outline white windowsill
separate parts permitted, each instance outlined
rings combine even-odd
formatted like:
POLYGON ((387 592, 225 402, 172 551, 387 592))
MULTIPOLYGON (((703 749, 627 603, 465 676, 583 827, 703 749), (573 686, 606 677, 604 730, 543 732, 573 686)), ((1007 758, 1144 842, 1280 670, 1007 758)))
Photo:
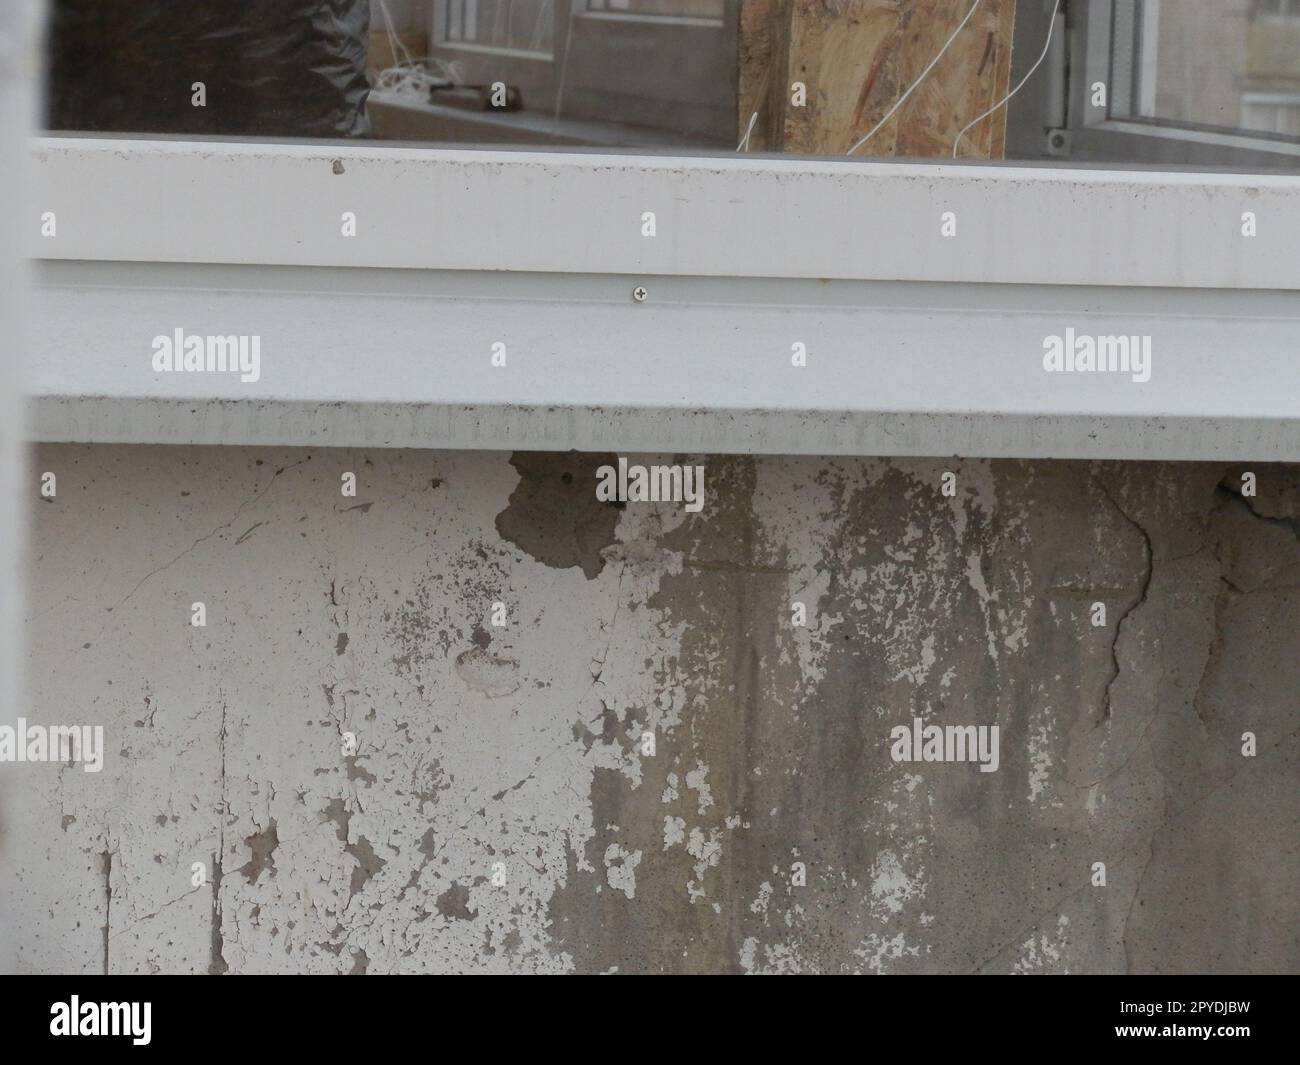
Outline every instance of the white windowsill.
POLYGON ((818 453, 1300 460, 1300 256, 1300 178, 715 156, 657 158, 613 153, 460 151, 372 146, 45 138, 37 147, 37 211, 57 211, 59 236, 30 246, 41 259, 31 373, 32 435, 44 440, 818 453), (1043 373, 1042 337, 1071 325, 1097 333, 1152 334, 1156 350, 1151 382, 1043 373), (152 372, 150 338, 178 327, 196 333, 261 335, 263 379, 152 372), (939 237, 941 211, 956 211, 959 237, 939 237), (358 213, 358 237, 338 235, 342 210, 358 213), (1259 237, 1240 236, 1241 211, 1257 213, 1259 237), (490 345, 507 344, 508 370, 490 366, 490 345), (807 343, 808 367, 790 367, 791 343, 807 343), (656 212, 658 236, 641 237, 641 213, 656 212), (635 284, 650 290, 644 304, 630 299, 635 284))

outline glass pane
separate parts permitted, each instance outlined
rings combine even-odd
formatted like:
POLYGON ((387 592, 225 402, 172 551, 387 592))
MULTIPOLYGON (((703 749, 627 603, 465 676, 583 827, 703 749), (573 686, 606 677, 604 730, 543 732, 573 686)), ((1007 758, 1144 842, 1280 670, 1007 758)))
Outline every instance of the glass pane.
POLYGON ((220 0, 49 0, 47 121, 50 129, 70 132, 327 139, 358 138, 435 145, 772 153, 935 160, 1177 164, 1215 168, 1300 170, 1300 0, 1071 0, 1068 20, 1058 0, 837 0, 836 4, 767 0, 279 0, 254 4, 220 0), (1248 142, 1176 134, 1199 126, 1251 134, 1248 142), (1106 88, 1105 103, 1089 103, 1099 80, 1106 88))
POLYGON ((1137 114, 1168 122, 1296 136, 1300 131, 1300 4, 1292 0, 1167 0, 1149 5, 1158 17, 1145 16, 1150 28, 1142 45, 1142 97, 1137 114))
POLYGON ((588 0, 589 10, 645 16, 678 17, 690 17, 714 19, 722 19, 724 12, 724 0, 588 0))
POLYGON ((444 41, 512 50, 526 51, 549 56, 552 49, 554 25, 554 0, 448 0, 444 13, 444 41))

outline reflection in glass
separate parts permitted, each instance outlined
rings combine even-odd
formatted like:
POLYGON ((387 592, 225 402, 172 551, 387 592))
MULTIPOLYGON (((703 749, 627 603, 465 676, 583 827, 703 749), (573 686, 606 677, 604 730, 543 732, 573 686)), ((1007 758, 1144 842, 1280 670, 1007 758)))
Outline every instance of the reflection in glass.
POLYGON ((595 148, 842 155, 859 143, 855 157, 1170 164, 1300 170, 1300 0, 1072 0, 1066 12, 1045 0, 843 0, 834 4, 769 0, 250 0, 49 0, 47 122, 57 131, 323 139, 366 138, 436 145, 595 148))

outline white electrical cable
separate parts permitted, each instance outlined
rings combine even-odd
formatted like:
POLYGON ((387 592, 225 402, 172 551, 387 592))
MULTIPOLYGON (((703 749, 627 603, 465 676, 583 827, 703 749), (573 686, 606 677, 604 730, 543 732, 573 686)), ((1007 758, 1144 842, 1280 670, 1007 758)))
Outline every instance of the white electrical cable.
POLYGON ((943 47, 911 85, 870 132, 865 135, 848 150, 847 155, 852 155, 877 133, 888 121, 926 77, 943 56, 961 31, 967 24, 983 0, 975 0, 973 5, 945 43, 943 47))
POLYGON ((387 6, 386 0, 378 0, 386 25, 386 34, 395 59, 400 52, 401 62, 408 63, 412 62, 411 57, 402 44, 396 33, 391 14, 387 6))
POLYGON ((747 151, 752 133, 759 117, 759 113, 756 110, 752 115, 744 135, 739 144, 736 150, 738 152, 747 151))
POLYGON ((402 43, 395 30, 392 18, 385 0, 377 0, 386 25, 386 34, 393 57, 399 61, 377 75, 374 87, 379 92, 428 102, 431 89, 463 84, 464 80, 463 67, 457 62, 448 62, 435 57, 413 58, 402 43))
POLYGON ((564 59, 560 61, 560 72, 559 85, 555 85, 555 120, 551 125, 551 134, 559 134, 560 124, 560 109, 564 104, 564 83, 568 76, 568 58, 569 48, 573 43, 573 15, 577 7, 578 0, 572 0, 569 4, 569 20, 568 31, 564 35, 564 59))
POLYGON ((1060 0, 1056 0, 1049 22, 1049 29, 1042 53, 1020 82, 1000 101, 975 119, 961 130, 954 141, 952 158, 956 159, 960 143, 966 132, 993 113, 1008 103, 1010 99, 1016 95, 1042 63, 1048 54, 1053 34, 1055 22, 1060 5, 1060 0))
POLYGON ((553 133, 558 135, 560 118, 570 56, 575 13, 578 0, 571 0, 569 11, 569 17, 565 39, 564 54, 561 64, 558 81, 554 112, 553 133))
POLYGON ((548 22, 553 26, 554 14, 552 0, 547 0, 539 4, 533 30, 530 46, 530 50, 537 52, 543 51, 543 41, 545 34, 545 28, 548 22))

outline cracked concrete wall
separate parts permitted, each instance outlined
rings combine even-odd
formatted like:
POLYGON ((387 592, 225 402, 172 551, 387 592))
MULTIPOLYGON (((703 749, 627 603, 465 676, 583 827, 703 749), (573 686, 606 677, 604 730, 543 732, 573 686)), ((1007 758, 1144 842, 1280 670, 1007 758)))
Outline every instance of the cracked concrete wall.
POLYGON ((706 457, 705 511, 688 515, 678 503, 598 504, 594 471, 611 456, 293 449, 40 446, 31 473, 57 471, 58 496, 34 505, 27 626, 33 721, 104 724, 108 754, 98 775, 67 764, 7 765, 3 891, 20 970, 31 972, 801 971, 902 972, 1276 972, 1300 969, 1300 468, 1259 466, 1257 496, 1242 497, 1241 469, 1195 464, 706 457), (1000 725, 1001 766, 892 761, 888 730, 912 720, 1000 725), (342 472, 357 473, 357 497, 340 495, 342 472), (957 474, 955 497, 940 493, 944 471, 957 474), (1257 736, 1256 757, 1241 755, 1243 732, 1257 736), (807 625, 792 624, 792 602, 807 604, 807 625), (206 626, 190 625, 194 602, 206 604, 206 626), (1107 604, 1106 625, 1091 624, 1092 603, 1107 604))

